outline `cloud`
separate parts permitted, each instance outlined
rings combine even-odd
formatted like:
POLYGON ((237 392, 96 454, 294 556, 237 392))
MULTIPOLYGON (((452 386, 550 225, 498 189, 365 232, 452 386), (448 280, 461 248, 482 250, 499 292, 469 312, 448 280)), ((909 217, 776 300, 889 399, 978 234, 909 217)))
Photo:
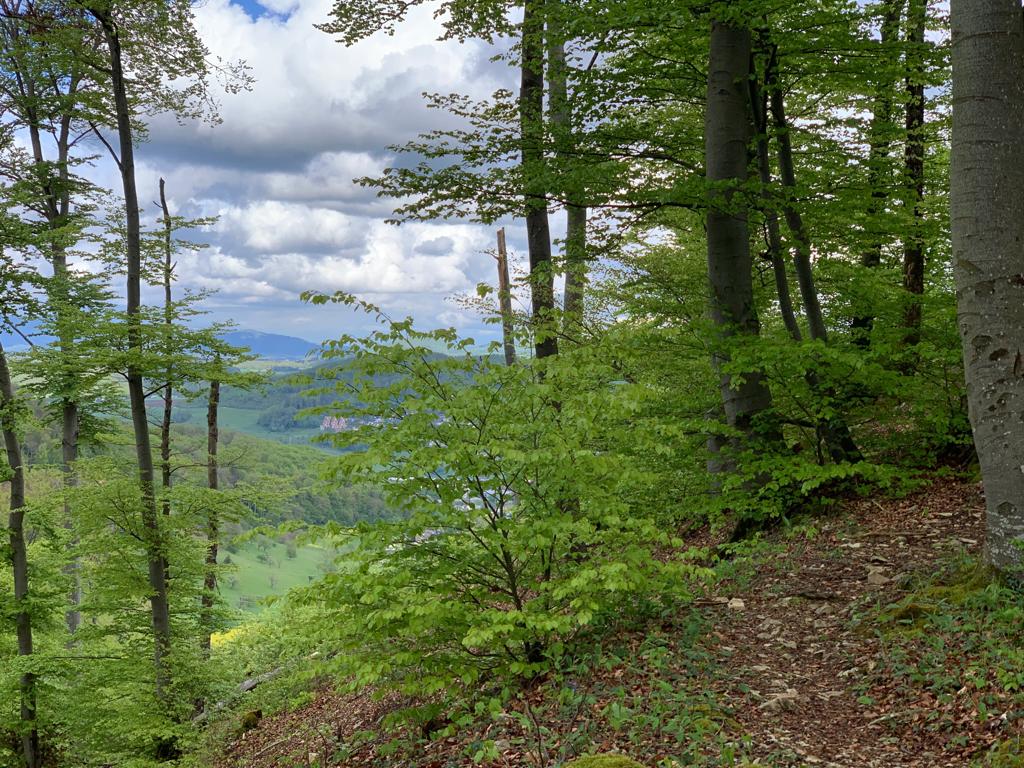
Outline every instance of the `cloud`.
MULTIPOLYGON (((312 26, 327 19, 332 0, 211 0, 196 7, 197 25, 212 54, 225 60, 246 59, 256 80, 251 92, 223 95, 220 125, 180 124, 167 115, 152 121, 149 142, 140 147, 137 166, 141 200, 155 200, 158 178, 165 178, 173 212, 186 216, 218 216, 218 223, 193 237, 210 245, 204 252, 181 254, 178 271, 183 287, 219 290, 207 303, 215 319, 233 319, 241 326, 267 331, 295 332, 313 339, 337 335, 339 328, 366 327, 370 320, 341 307, 312 308, 297 299, 304 290, 356 292, 399 316, 413 314, 421 324, 472 327, 479 321, 470 314, 461 320, 445 296, 470 290, 481 280, 492 280, 493 260, 483 252, 493 247, 493 231, 463 222, 416 222, 397 227, 383 224, 396 204, 352 179, 376 175, 397 160, 387 146, 405 143, 421 132, 453 125, 454 118, 426 107, 422 92, 465 92, 482 99, 499 87, 514 87, 515 73, 489 61, 491 50, 481 43, 438 42, 441 29, 428 7, 415 9, 394 36, 377 35, 347 49, 312 26)), ((112 168, 98 172, 101 183, 120 189, 112 168)), ((144 201, 151 221, 158 213, 144 201)))

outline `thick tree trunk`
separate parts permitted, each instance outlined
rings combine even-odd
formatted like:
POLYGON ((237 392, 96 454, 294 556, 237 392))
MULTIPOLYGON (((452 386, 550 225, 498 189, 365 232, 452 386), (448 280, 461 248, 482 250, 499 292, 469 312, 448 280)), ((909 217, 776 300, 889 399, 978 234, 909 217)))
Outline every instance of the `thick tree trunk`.
MULTIPOLYGON (((26 536, 24 529, 24 516, 26 501, 24 470, 14 411, 15 403, 13 383, 4 349, 0 344, 0 421, 10 472, 10 503, 8 529, 14 585, 16 636, 19 657, 30 657, 33 653, 33 636, 31 615, 27 605, 29 594, 29 579, 26 536)), ((22 755, 26 768, 36 768, 39 764, 38 732, 36 722, 36 681, 34 673, 26 672, 21 677, 19 683, 21 730, 20 742, 22 755)))
MULTIPOLYGON (((203 634, 202 638, 204 650, 210 652, 213 627, 213 609, 217 585, 217 564, 219 545, 219 518, 216 506, 216 499, 212 499, 207 521, 207 547, 205 563, 204 586, 201 603, 203 634)), ((209 489, 216 491, 219 487, 218 457, 220 381, 210 381, 207 412, 207 482, 209 489)))
POLYGON ((555 316, 552 253, 546 190, 546 164, 544 156, 544 42, 543 0, 524 0, 523 7, 521 54, 521 87, 519 100, 521 129, 521 155, 524 183, 532 307, 535 338, 535 354, 538 359, 558 354, 558 343, 555 316))
POLYGON ((1020 418, 1024 410, 1024 167, 1020 156, 1024 140, 1024 30, 1020 0, 952 0, 953 119, 952 124, 951 205, 953 260, 958 296, 958 319, 963 345, 970 417, 985 490, 987 514, 987 556, 992 565, 1006 574, 1019 569, 1022 560, 1019 546, 1024 539, 1024 429, 1020 418))
MULTIPOLYGON (((142 520, 146 538, 152 627, 154 636, 154 666, 157 697, 165 698, 170 681, 170 673, 166 659, 170 646, 170 620, 166 575, 167 565, 155 493, 153 457, 145 401, 143 374, 135 362, 126 371, 142 502, 142 520)), ((142 350, 141 319, 141 249, 139 209, 134 164, 133 134, 117 26, 108 12, 102 9, 91 9, 102 27, 110 58, 112 92, 117 121, 120 156, 118 160, 125 202, 126 228, 128 347, 137 354, 142 350)))
POLYGON ((920 341, 922 314, 921 298, 924 292, 925 278, 924 243, 922 233, 923 212, 921 206, 924 193, 925 117, 924 68, 925 29, 927 9, 926 0, 909 0, 907 44, 908 72, 906 82, 907 97, 906 116, 905 175, 909 197, 907 203, 912 212, 912 222, 904 239, 903 274, 903 288, 909 294, 903 320, 905 344, 914 345, 920 341))
MULTIPOLYGON (((737 189, 746 182, 749 127, 747 108, 747 86, 751 49, 749 29, 714 20, 711 31, 705 128, 705 157, 710 196, 706 221, 710 296, 710 313, 722 342, 735 335, 758 335, 759 327, 753 296, 747 210, 737 203, 737 189)), ((758 435, 758 417, 771 410, 773 399, 760 371, 745 371, 740 380, 728 373, 720 373, 720 387, 726 421, 752 438, 758 435)), ((724 361, 719 351, 712 359, 718 369, 724 361)))
MULTIPOLYGON (((883 180, 892 137, 892 112, 891 83, 882 82, 878 84, 869 127, 868 182, 870 196, 866 213, 866 226, 873 241, 861 255, 861 265, 870 269, 877 268, 881 264, 882 238, 878 228, 877 218, 889 198, 890 190, 883 180)), ((883 17, 880 33, 880 41, 883 57, 886 53, 898 34, 903 0, 885 0, 883 17)), ((854 342, 860 346, 868 347, 874 322, 873 314, 856 315, 850 323, 854 342)))
POLYGON ((505 232, 504 227, 497 231, 497 259, 499 299, 499 308, 502 324, 504 353, 506 364, 510 366, 515 364, 516 356, 512 308, 511 292, 505 232))

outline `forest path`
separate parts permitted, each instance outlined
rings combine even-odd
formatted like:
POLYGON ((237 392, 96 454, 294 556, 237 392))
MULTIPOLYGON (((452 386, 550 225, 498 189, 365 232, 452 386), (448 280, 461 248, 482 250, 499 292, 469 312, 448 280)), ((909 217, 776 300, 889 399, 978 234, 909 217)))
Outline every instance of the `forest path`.
MULTIPOLYGON (((843 503, 837 514, 813 520, 814 534, 803 528, 771 532, 763 550, 737 564, 735 577, 712 585, 712 593, 696 601, 704 623, 696 649, 686 635, 687 615, 615 638, 618 662, 593 668, 570 684, 590 703, 569 713, 558 701, 560 687, 540 683, 507 704, 508 712, 452 733, 412 740, 398 754, 385 751, 390 735, 365 740, 358 735, 379 727, 386 715, 410 703, 397 696, 343 695, 322 687, 305 706, 263 719, 258 728, 234 738, 215 763, 220 768, 267 768, 289 766, 458 768, 481 765, 496 768, 554 768, 581 751, 622 751, 652 768, 691 748, 703 754, 701 766, 761 765, 772 768, 963 768, 995 742, 1022 730, 1024 720, 979 717, 975 696, 958 678, 958 669, 943 669, 945 696, 930 694, 928 676, 912 685, 893 679, 891 663, 900 650, 879 631, 878 611, 906 597, 917 582, 956 562, 958 554, 979 555, 984 533, 982 498, 978 484, 940 478, 906 499, 863 499, 843 503), (631 732, 630 722, 612 722, 613 701, 628 705, 636 715, 657 713, 658 728, 631 732), (743 741, 742 754, 756 762, 731 762, 716 755, 724 743, 743 741), (499 753, 479 764, 473 760, 474 749, 489 740, 499 753), (686 724, 673 732, 671 721, 679 716, 686 724)), ((917 651, 910 645, 902 669, 914 669, 917 651)))
POLYGON ((874 690, 868 680, 887 649, 870 620, 860 623, 857 617, 903 598, 910 577, 934 572, 937 562, 966 551, 977 555, 983 539, 983 501, 977 485, 939 480, 928 488, 903 500, 860 500, 844 506, 844 514, 819 522, 817 536, 789 540, 777 558, 765 560, 749 584, 737 584, 736 601, 715 608, 714 650, 723 676, 716 688, 753 744, 753 753, 772 766, 819 765, 846 768, 875 768, 963 766, 970 762, 966 752, 979 749, 973 737, 965 749, 951 745, 956 734, 927 731, 923 726, 929 711, 929 699, 909 701, 898 690, 874 690))

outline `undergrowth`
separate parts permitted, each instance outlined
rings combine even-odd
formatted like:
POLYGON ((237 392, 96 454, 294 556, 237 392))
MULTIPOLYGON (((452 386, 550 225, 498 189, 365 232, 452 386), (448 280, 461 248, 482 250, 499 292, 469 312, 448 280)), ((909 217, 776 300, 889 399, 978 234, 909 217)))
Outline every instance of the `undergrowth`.
POLYGON ((1024 716, 1024 595, 999 582, 983 564, 973 557, 959 556, 947 561, 934 573, 912 579, 902 600, 880 607, 863 619, 862 627, 877 633, 882 646, 877 665, 862 685, 862 702, 889 706, 902 719, 914 722, 917 732, 945 739, 948 747, 966 746, 969 732, 978 737, 970 741, 989 746, 970 755, 973 765, 994 768, 1024 767, 1024 752, 1021 745, 1024 716))

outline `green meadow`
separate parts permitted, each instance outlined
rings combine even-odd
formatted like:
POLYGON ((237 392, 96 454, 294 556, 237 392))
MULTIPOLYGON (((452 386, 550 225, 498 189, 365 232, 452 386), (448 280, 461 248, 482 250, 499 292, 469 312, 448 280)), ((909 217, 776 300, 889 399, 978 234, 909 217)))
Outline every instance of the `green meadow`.
POLYGON ((306 585, 324 574, 332 565, 333 555, 328 549, 315 545, 295 546, 263 538, 221 550, 219 561, 225 568, 220 581, 220 589, 222 596, 231 608, 250 613, 257 613, 263 609, 262 601, 269 596, 282 595, 295 587, 306 585))

